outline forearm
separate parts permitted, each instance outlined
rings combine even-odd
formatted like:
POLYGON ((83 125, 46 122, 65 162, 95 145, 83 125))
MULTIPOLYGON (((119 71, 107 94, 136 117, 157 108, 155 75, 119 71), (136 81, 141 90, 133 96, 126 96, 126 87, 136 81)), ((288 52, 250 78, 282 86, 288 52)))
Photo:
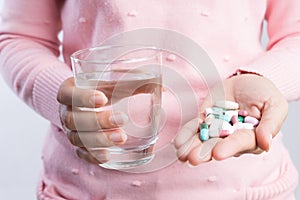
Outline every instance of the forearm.
POLYGON ((300 45, 300 34, 299 37, 291 37, 277 44, 277 46, 272 48, 272 50, 268 51, 252 62, 240 68, 240 70, 249 72, 253 72, 261 75, 271 80, 277 87, 282 93, 288 101, 293 101, 300 100, 300 45))
POLYGON ((280 0, 269 0, 265 17, 268 23, 268 34, 270 39, 266 52, 258 57, 250 63, 245 63, 245 65, 239 69, 246 71, 258 73, 270 79, 279 89, 288 101, 300 100, 300 23, 300 0, 294 0, 282 1, 280 0))
POLYGON ((65 64, 58 60, 57 55, 58 55, 54 47, 45 46, 44 42, 38 39, 30 38, 21 35, 1 34, 0 37, 0 50, 1 54, 0 59, 0 68, 3 76, 7 83, 18 96, 28 105, 38 113, 58 126, 60 125, 58 114, 58 103, 56 99, 57 92, 60 85, 63 80, 72 75, 70 68, 65 64))
POLYGON ((1 8, 0 33, 0 70, 7 83, 18 96, 28 105, 41 115, 56 125, 60 126, 58 114, 58 103, 56 99, 58 89, 63 80, 72 75, 70 67, 58 60, 60 42, 58 39, 58 34, 61 29, 60 11, 64 1, 45 0, 41 1, 29 0, 25 1, 21 0, 4 1, 1 8))

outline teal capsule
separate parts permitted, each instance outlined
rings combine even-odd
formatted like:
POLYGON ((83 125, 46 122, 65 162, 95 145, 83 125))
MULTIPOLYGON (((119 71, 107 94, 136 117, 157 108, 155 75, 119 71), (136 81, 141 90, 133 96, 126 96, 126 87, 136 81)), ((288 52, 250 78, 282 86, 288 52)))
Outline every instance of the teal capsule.
POLYGON ((229 122, 231 121, 231 117, 228 115, 224 115, 214 114, 214 117, 217 119, 219 119, 229 122))
POLYGON ((228 115, 222 115, 220 119, 224 120, 225 121, 230 122, 231 121, 231 117, 228 115))
POLYGON ((209 133, 208 129, 204 128, 203 129, 202 128, 200 132, 200 136, 199 136, 201 141, 207 141, 209 138, 209 133))
POLYGON ((208 124, 206 123, 202 123, 201 125, 201 129, 208 129, 208 124))
POLYGON ((223 113, 221 112, 226 111, 222 108, 218 107, 212 107, 213 112, 216 113, 223 113))
POLYGON ((244 117, 239 115, 238 116, 238 121, 244 123, 244 117))

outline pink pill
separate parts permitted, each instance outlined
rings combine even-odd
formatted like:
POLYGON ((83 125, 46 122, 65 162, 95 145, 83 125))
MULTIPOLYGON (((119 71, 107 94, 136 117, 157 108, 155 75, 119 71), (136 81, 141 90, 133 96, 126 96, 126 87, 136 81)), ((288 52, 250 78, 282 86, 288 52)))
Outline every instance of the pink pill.
POLYGON ((238 115, 245 117, 248 116, 248 112, 245 110, 239 110, 238 115))
POLYGON ((231 118, 231 120, 232 124, 236 124, 238 121, 238 116, 237 115, 233 115, 231 118))
POLYGON ((230 136, 230 131, 228 130, 221 130, 219 133, 219 137, 223 138, 228 136, 229 134, 230 136))
POLYGON ((246 116, 244 120, 245 120, 245 123, 249 123, 254 125, 252 126, 256 126, 259 122, 259 120, 255 118, 250 116, 246 116))

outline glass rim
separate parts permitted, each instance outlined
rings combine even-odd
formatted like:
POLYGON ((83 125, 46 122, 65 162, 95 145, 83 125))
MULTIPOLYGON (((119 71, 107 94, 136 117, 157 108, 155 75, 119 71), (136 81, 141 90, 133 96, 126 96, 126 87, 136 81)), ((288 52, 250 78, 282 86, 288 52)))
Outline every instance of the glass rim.
POLYGON ((115 48, 132 47, 137 47, 133 49, 124 50, 123 54, 119 55, 121 56, 126 53, 129 53, 138 50, 156 50, 160 51, 161 49, 151 45, 149 45, 131 44, 133 45, 108 45, 92 47, 79 50, 72 53, 70 57, 72 61, 77 62, 85 63, 98 64, 109 64, 117 62, 128 63, 134 63, 146 61, 150 59, 156 57, 157 53, 152 54, 154 55, 147 56, 143 56, 136 58, 120 59, 119 60, 117 56, 115 59, 107 60, 102 59, 104 60, 84 59, 79 58, 76 56, 82 55, 82 54, 94 51, 94 50, 99 51, 107 49, 115 48))

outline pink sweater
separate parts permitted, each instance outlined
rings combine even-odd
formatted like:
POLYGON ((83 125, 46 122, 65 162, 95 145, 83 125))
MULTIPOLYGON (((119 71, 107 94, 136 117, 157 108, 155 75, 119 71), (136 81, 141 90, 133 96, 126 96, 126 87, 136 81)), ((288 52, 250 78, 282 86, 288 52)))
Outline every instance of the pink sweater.
MULTIPOLYGON (((0 37, 0 66, 1 72, 8 85, 33 109, 51 122, 42 156, 44 165, 38 189, 38 199, 74 199, 83 200, 116 199, 198 199, 292 199, 292 193, 297 184, 297 173, 281 140, 282 134, 278 135, 274 140, 272 148, 269 152, 258 155, 247 155, 218 162, 214 161, 192 168, 185 164, 174 162, 158 170, 147 173, 128 173, 105 169, 85 162, 76 156, 75 149, 69 142, 61 129, 56 96, 60 84, 68 77, 72 76, 69 57, 72 52, 98 44, 114 34, 139 28, 152 27, 174 30, 191 38, 207 51, 224 79, 239 69, 256 72, 272 80, 289 101, 300 99, 300 0, 248 0, 216 1, 192 0, 188 1, 176 0, 155 0, 151 1, 141 0, 66 0, 9 0, 4 2, 4 8, 1 12, 0 37), (264 18, 268 21, 268 28, 270 39, 267 52, 260 44, 261 29, 264 18), (63 55, 65 62, 58 60, 60 42, 57 37, 59 30, 63 30, 63 55)), ((167 97, 167 92, 164 97, 166 115, 171 116, 167 123, 160 140, 167 140, 164 133, 174 136, 180 127, 176 115, 173 103, 167 97)), ((202 85, 192 84, 200 101, 205 93, 199 91, 202 85)), ((192 72, 186 70, 187 77, 193 77, 192 72)), ((295 132, 285 134, 300 134, 295 132)))

